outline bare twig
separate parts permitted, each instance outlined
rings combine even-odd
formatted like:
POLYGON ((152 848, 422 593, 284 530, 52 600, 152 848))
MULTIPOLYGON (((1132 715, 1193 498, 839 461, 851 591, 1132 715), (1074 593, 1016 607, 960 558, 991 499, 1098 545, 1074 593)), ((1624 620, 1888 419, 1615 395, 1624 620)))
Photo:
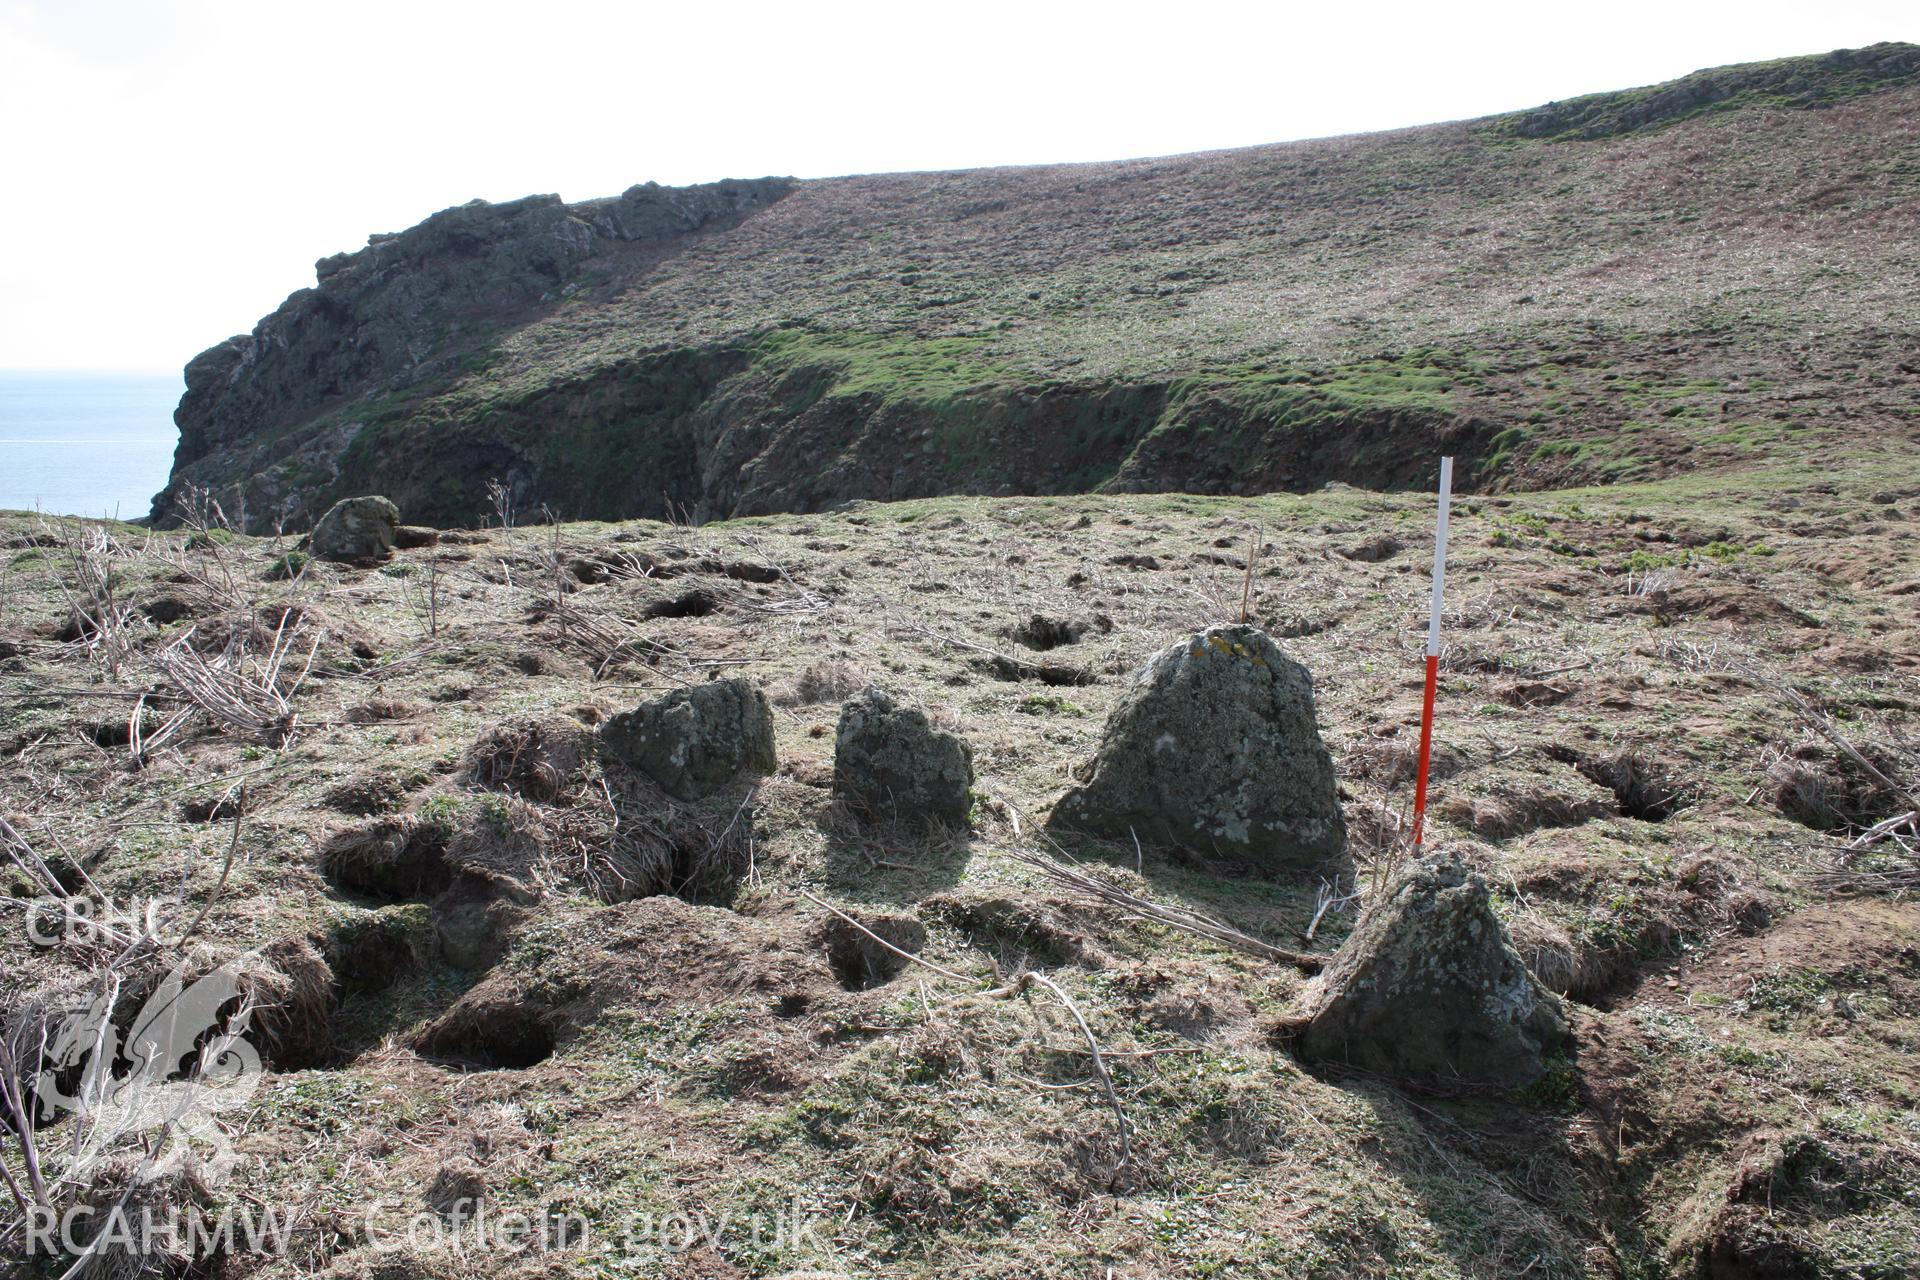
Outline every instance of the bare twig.
POLYGON ((180 935, 178 941, 183 946, 195 934, 224 892, 236 859, 244 820, 247 812, 246 789, 243 782, 237 788, 234 798, 235 809, 231 836, 218 880, 197 914, 180 935))
POLYGON ((935 631, 921 623, 907 623, 908 629, 945 645, 985 655, 998 668, 1016 678, 1032 679, 1051 684, 1084 685, 1094 683, 1092 674, 1079 668, 1033 662, 1012 656, 987 646, 935 631))
POLYGON ((1093 1068, 1114 1112, 1121 1146, 1121 1165, 1130 1164, 1132 1157, 1128 1120, 1097 1040, 1077 1005, 1053 980, 1040 973, 1029 971, 1024 975, 1035 983, 1044 987, 1056 996, 1069 1011, 1086 1039, 1093 1068))
POLYGON ((981 979, 962 974, 935 964, 900 948, 866 927, 849 915, 802 888, 799 893, 804 898, 834 915, 886 950, 906 960, 952 980, 978 985, 986 985, 981 979))
POLYGON ((297 717, 291 702, 312 667, 320 642, 316 636, 299 673, 283 683, 283 675, 296 638, 289 626, 293 611, 287 610, 282 615, 266 655, 258 659, 249 653, 245 629, 238 629, 222 653, 210 661, 190 646, 192 628, 153 657, 154 666, 200 710, 218 722, 254 735, 274 746, 284 745, 294 733, 297 717))
POLYGON ((1035 851, 1015 850, 1008 855, 1082 897, 1119 907, 1127 911, 1261 957, 1281 961, 1308 973, 1316 973, 1327 963, 1327 956, 1299 952, 1277 947, 1212 918, 1190 910, 1161 904, 1139 897, 1071 865, 1035 851))
POLYGON ((54 579, 67 603, 70 627, 76 640, 86 646, 89 656, 103 666, 109 678, 117 681, 135 651, 136 612, 118 599, 112 563, 117 546, 105 528, 64 520, 47 524, 46 531, 66 552, 73 582, 54 574, 54 579))
POLYGON ((437 637, 440 625, 443 579, 441 554, 437 547, 425 559, 423 568, 401 579, 401 594, 403 602, 429 639, 437 637))
POLYGON ((1251 621, 1250 609, 1251 595, 1251 587, 1255 564, 1264 535, 1264 526, 1256 523, 1248 552, 1239 619, 1243 626, 1251 621))
MULTIPOLYGON (((997 997, 1015 995, 1029 983, 1045 987, 1066 1007, 1086 1039, 1095 1073, 1115 1113, 1121 1148, 1121 1166, 1130 1163, 1132 1156, 1128 1121, 1097 1039, 1077 1005, 1059 985, 1043 974, 1023 969, 1013 980, 984 994, 997 997)), ((844 912, 804 889, 799 891, 802 897, 829 912, 890 953, 945 978, 977 987, 989 986, 989 980, 965 975, 930 962, 891 943, 844 912)))
POLYGON ((1306 941, 1312 941, 1323 918, 1330 911, 1336 911, 1358 900, 1362 895, 1357 891, 1344 895, 1337 895, 1324 882, 1317 893, 1317 904, 1315 912, 1304 934, 1306 941))
POLYGON ((488 480, 485 487, 487 496, 502 530, 506 534, 510 545, 515 516, 514 504, 511 492, 500 478, 496 477, 488 480))
POLYGON ((1866 848, 1897 833, 1904 827, 1913 827, 1916 833, 1920 833, 1920 810, 1911 810, 1875 824, 1846 845, 1846 851, 1853 852, 1866 848))
POLYGON ((1914 809, 1920 809, 1920 793, 1891 779, 1844 736, 1829 716, 1804 695, 1784 683, 1766 676, 1751 666, 1741 666, 1739 671, 1750 680, 1778 694, 1796 711, 1807 725, 1850 758, 1870 776, 1914 809))

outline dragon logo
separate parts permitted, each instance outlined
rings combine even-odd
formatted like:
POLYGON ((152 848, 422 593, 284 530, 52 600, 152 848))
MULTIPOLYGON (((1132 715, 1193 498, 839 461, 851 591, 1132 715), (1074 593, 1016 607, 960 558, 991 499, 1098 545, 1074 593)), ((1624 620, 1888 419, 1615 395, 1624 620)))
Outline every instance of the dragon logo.
POLYGON ((258 1087, 263 1070, 259 1053, 244 1037, 252 1010, 238 972, 225 965, 188 984, 185 965, 175 968, 142 1005, 123 1036, 113 1020, 114 990, 99 990, 89 1003, 65 1009, 51 1021, 36 1088, 43 1121, 72 1113, 74 1140, 65 1153, 66 1174, 82 1179, 116 1150, 130 1144, 147 1153, 137 1177, 152 1179, 194 1163, 208 1184, 218 1184, 231 1173, 237 1156, 218 1116, 246 1104, 258 1087))

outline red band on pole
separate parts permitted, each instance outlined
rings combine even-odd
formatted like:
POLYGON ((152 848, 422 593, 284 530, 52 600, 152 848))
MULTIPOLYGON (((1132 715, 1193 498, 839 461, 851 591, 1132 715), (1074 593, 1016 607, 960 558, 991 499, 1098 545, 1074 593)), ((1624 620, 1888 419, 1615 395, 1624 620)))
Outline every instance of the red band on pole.
POLYGON ((1412 841, 1417 853, 1422 843, 1424 816, 1428 786, 1435 696, 1437 685, 1438 656, 1428 654, 1425 665, 1425 685, 1412 831, 1412 841))
POLYGON ((1425 682, 1412 833, 1413 852, 1418 855, 1422 846, 1430 764, 1438 665, 1441 648, 1442 609, 1452 474, 1452 457, 1441 458, 1430 614, 1426 649, 1425 682))

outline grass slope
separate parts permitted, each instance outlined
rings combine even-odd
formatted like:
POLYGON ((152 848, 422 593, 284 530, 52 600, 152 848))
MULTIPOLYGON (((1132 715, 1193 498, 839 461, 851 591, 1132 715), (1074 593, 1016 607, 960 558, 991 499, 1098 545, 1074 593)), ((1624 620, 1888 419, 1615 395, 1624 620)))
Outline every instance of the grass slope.
POLYGON ((1155 160, 813 180, 726 229, 591 258, 579 277, 512 322, 423 334, 408 382, 300 404, 175 477, 221 488, 258 530, 351 491, 386 490, 426 520, 476 521, 488 477, 511 478, 524 503, 579 517, 665 516, 669 505, 713 517, 950 492, 1012 493, 1136 487, 1248 492, 1371 478, 1327 470, 1348 423, 1384 437, 1389 452, 1426 451, 1464 423, 1487 462, 1470 480, 1479 489, 1548 487, 1726 468, 1848 441, 1912 439, 1920 181, 1909 143, 1920 121, 1911 45, 1709 71, 1679 82, 1483 121, 1155 160), (1091 414, 1110 434, 1076 467, 1071 431, 1091 414), (1199 387, 1212 413, 1183 414, 1171 389, 1199 387), (1289 444, 1302 420, 1324 423, 1323 440, 1289 444))
MULTIPOLYGON (((133 618, 119 675, 69 640, 70 529, 0 518, 0 786, 6 818, 42 853, 123 901, 170 893, 207 907, 197 964, 253 949, 269 1004, 256 1026, 269 1074, 233 1130, 242 1163, 210 1201, 298 1209, 289 1255, 208 1263, 198 1276, 773 1276, 810 1266, 853 1277, 1146 1277, 1899 1275, 1918 1266, 1920 944, 1911 862, 1890 846, 1843 857, 1841 842, 1897 805, 1789 708, 1784 683, 1908 788, 1917 775, 1920 471, 1907 453, 1836 450, 1817 475, 1796 466, 1462 501, 1457 516, 1440 705, 1435 833, 1487 876, 1530 966, 1575 1001, 1578 1053, 1525 1096, 1439 1096, 1305 1070, 1282 1035, 1299 974, 1063 895, 1014 859, 1096 741, 1128 671, 1196 626, 1235 614, 1257 525, 1252 613, 1311 669, 1365 877, 1406 812, 1419 704, 1429 502, 1418 495, 943 497, 684 528, 640 521, 456 534, 371 570, 312 564, 293 582, 275 576, 285 542, 107 528, 113 589, 133 618), (780 772, 691 808, 648 797, 568 746, 613 711, 716 672, 757 680, 775 696, 780 772), (837 702, 871 680, 924 707, 974 743, 979 800, 967 831, 877 830, 834 808, 828 790, 837 702), (271 626, 292 607, 299 650, 320 644, 287 744, 201 723, 134 769, 124 731, 159 646, 271 626), (451 1248, 453 1205, 476 1196, 491 1215, 548 1210, 585 1224, 589 1238, 547 1255, 451 1248), (1028 964, 1061 984, 1109 1051, 1138 1157, 1125 1168, 1072 1021, 1041 988, 999 998, 983 989, 1028 964), (980 983, 952 982, 868 946, 803 890, 980 983), (676 1253, 635 1219, 703 1213, 714 1235, 676 1253), (1080 640, 1041 652, 1021 646, 1034 614, 1089 623, 1080 640), (248 812, 224 892, 217 884, 241 783, 248 812), (396 1238, 414 1213, 434 1214, 442 1240, 396 1238), (799 1214, 807 1233, 771 1239, 768 1214, 799 1214)), ((1086 841, 1073 847, 1098 876, 1298 948, 1319 886, 1249 879, 1234 868, 1086 841)), ((40 950, 0 933, 6 1005, 101 958, 78 944, 40 950)), ((937 389, 975 357, 958 347, 912 376, 937 389)), ((1336 946, 1353 917, 1337 911, 1310 945, 1336 946)), ((894 360, 885 348, 855 348, 848 368, 894 360)))

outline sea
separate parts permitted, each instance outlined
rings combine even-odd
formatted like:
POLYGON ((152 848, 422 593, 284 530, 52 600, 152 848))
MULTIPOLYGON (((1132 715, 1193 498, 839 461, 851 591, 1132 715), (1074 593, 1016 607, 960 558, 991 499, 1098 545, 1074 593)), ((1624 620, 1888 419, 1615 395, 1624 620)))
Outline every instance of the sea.
POLYGON ((185 388, 179 375, 13 371, 0 370, 0 509, 37 510, 50 514, 133 518, 147 515, 152 498, 166 484, 177 434, 171 415, 185 388))

